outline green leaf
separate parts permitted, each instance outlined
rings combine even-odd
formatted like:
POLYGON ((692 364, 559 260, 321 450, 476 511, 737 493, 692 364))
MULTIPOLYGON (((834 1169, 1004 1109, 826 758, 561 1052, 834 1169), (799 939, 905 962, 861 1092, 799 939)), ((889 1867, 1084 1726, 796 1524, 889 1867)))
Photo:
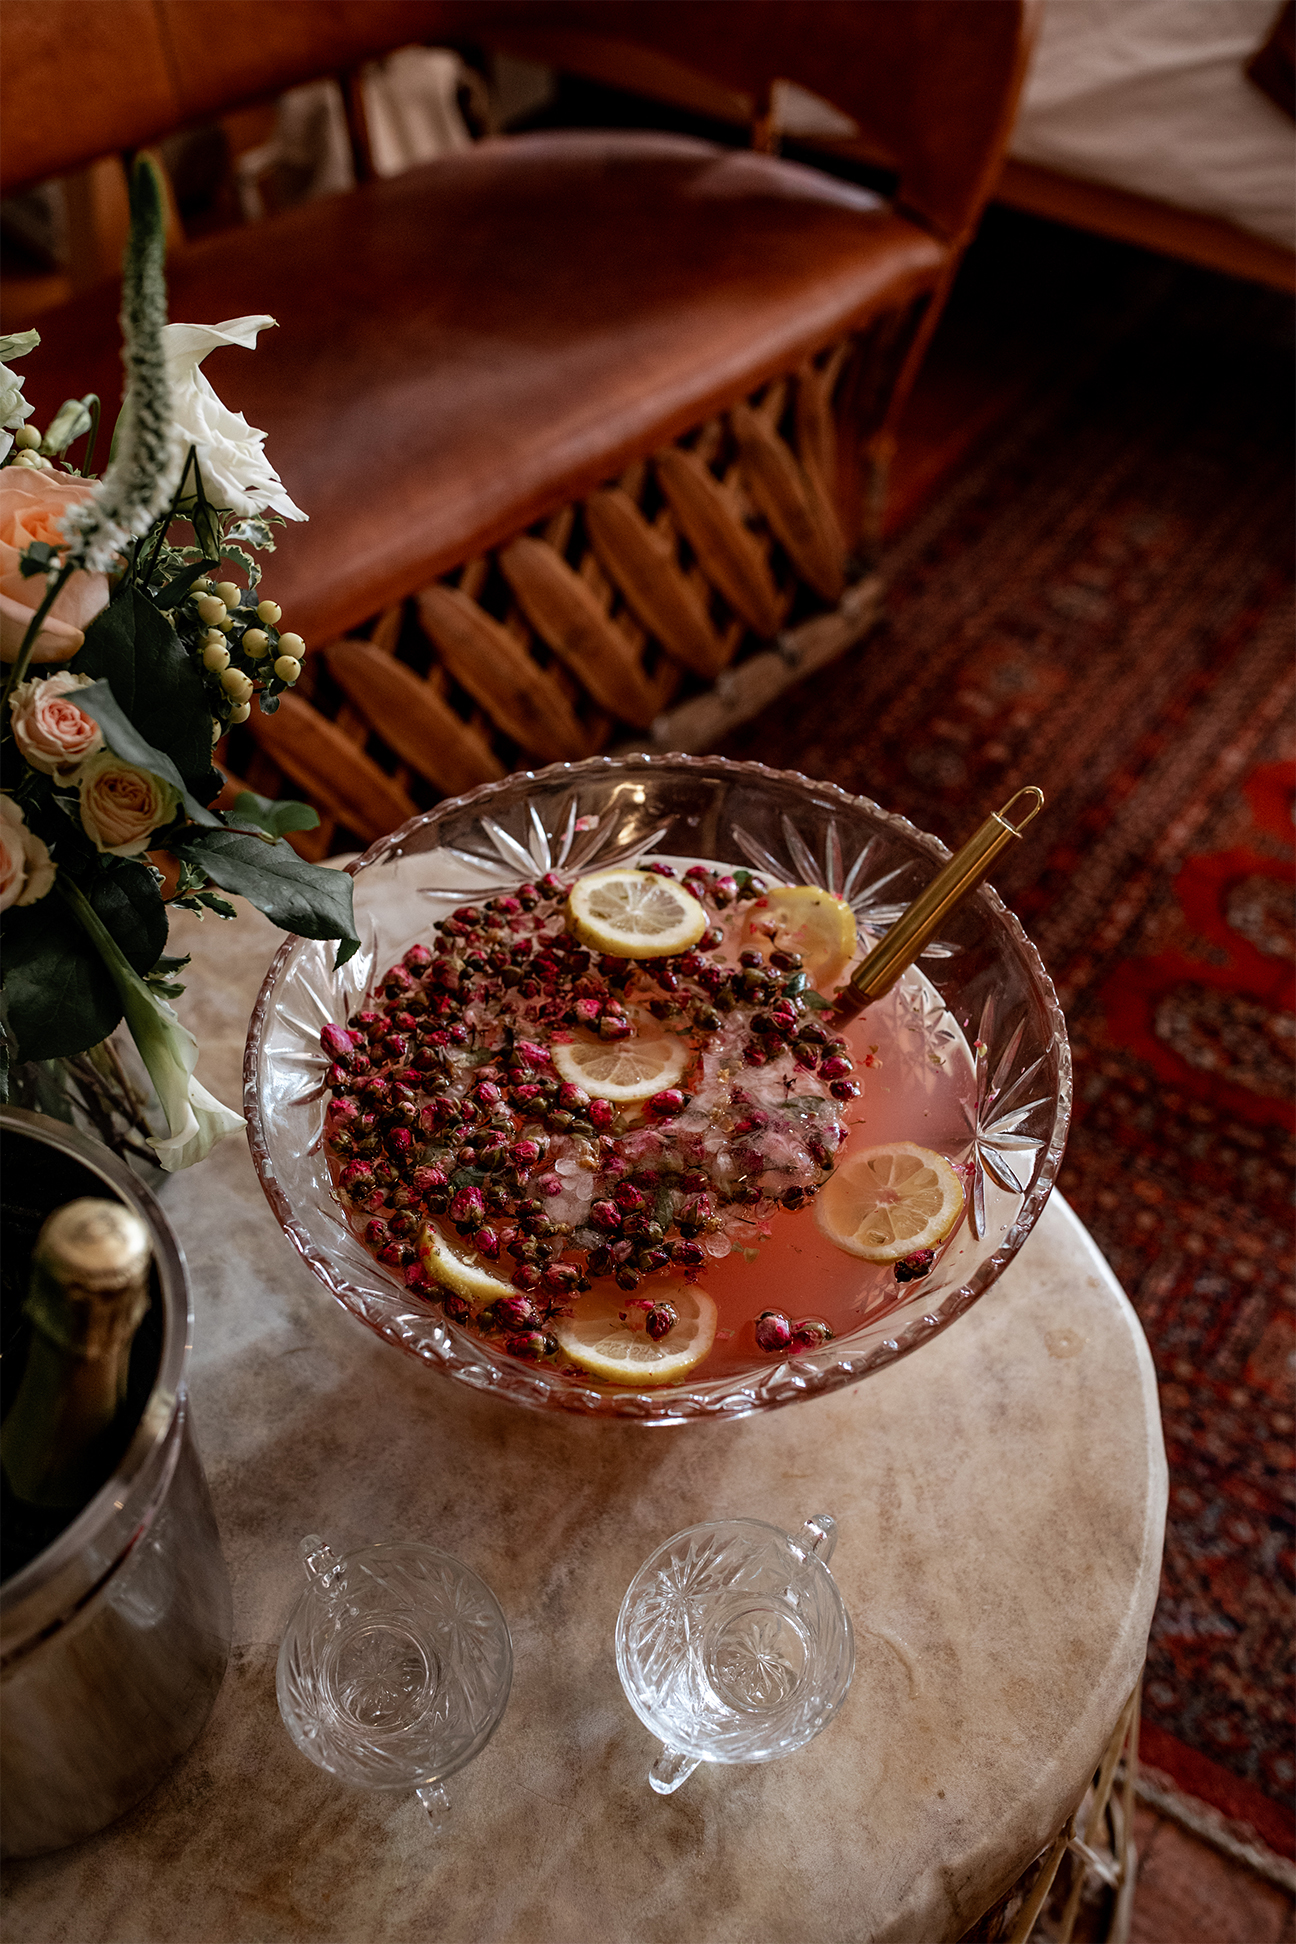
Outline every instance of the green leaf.
POLYGON ((122 1006, 111 978, 68 909, 51 894, 28 907, 12 907, 3 917, 4 993, 20 1062, 35 1061, 83 1052, 109 1035, 122 1018, 122 1006))
POLYGON ((195 564, 187 568, 154 596, 153 604, 161 612, 170 612, 186 597, 193 585, 207 570, 207 564, 200 556, 195 564))
POLYGON ((239 517, 225 529, 225 543, 242 542, 259 550, 273 551, 275 546, 270 525, 261 515, 239 517))
MULTIPOLYGON (((3 917, 4 998, 20 1061, 57 1058, 82 1052, 108 1036, 123 1014, 114 982, 64 901, 51 894, 28 907, 11 907, 3 917)), ((92 878, 88 894, 90 906, 134 970, 143 972, 153 965, 166 941, 167 915, 151 871, 131 860, 92 878)))
POLYGON ((41 342, 40 335, 35 329, 0 336, 0 363, 8 364, 24 357, 41 342))
POLYGON ((211 767, 211 714, 203 678, 171 624, 137 586, 122 589, 88 626, 84 645, 69 666, 71 670, 109 683, 119 708, 143 739, 169 756, 184 779, 201 778, 211 767))
POLYGON ((57 550, 48 543, 37 541, 31 543, 21 554, 19 558, 20 575, 24 578, 33 578, 39 575, 47 575, 52 564, 57 564, 57 550))
POLYGON ((122 860, 116 868, 100 872, 91 880, 85 895, 133 969, 144 975, 157 964, 167 942, 168 926, 167 911, 151 869, 135 860, 122 860))
POLYGON ((253 834, 218 828, 185 830, 170 840, 169 846, 176 855, 205 871, 208 877, 225 890, 245 897, 281 928, 304 937, 340 940, 336 966, 345 963, 359 947, 352 906, 352 881, 347 873, 306 863, 282 840, 270 846, 253 834))
POLYGON ((40 451, 47 456, 62 454, 73 442, 91 430, 92 425, 91 394, 85 399, 70 398, 64 401, 41 441, 40 451))
POLYGON ((319 824, 319 815, 311 806, 292 800, 269 800, 249 790, 239 794, 228 813, 232 821, 255 825, 277 836, 285 836, 288 832, 315 829, 319 824))
POLYGON ((152 745, 138 732, 119 706, 110 683, 100 680, 77 692, 77 706, 100 724, 107 745, 115 755, 163 778, 180 790, 189 815, 196 823, 218 826, 218 819, 187 789, 184 778, 170 756, 152 745))
POLYGON ((199 892, 197 896, 197 902, 225 920, 233 920, 237 918, 236 908, 227 901, 210 892, 199 892))
POLYGON ((220 559, 231 560, 242 566, 248 577, 249 586, 254 589, 260 582, 262 569, 252 554, 240 545, 227 538, 220 546, 220 559))
POLYGON ((192 955, 187 954, 183 956, 160 956, 146 974, 148 978, 163 977, 180 972, 192 962, 192 955))

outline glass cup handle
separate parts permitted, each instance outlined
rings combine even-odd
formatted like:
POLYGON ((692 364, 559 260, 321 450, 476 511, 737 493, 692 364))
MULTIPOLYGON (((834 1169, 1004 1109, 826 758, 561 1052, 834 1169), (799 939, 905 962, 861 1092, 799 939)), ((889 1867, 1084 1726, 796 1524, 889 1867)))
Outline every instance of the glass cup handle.
POLYGON ((819 1513, 807 1520, 797 1537, 802 1549, 816 1554, 823 1564, 827 1565, 835 1549, 837 1534, 836 1521, 827 1513, 819 1513))
POLYGON ((344 1562, 339 1561, 319 1534, 306 1535, 300 1543, 300 1554, 308 1582, 330 1597, 346 1589, 343 1574, 344 1562))
POLYGON ((431 1833, 440 1835, 450 1815, 451 1806, 449 1797, 443 1783, 421 1785, 415 1792, 431 1823, 431 1833))
POLYGON ((656 1793, 664 1795, 673 1793, 684 1783, 699 1765, 699 1758, 688 1755, 664 1744, 649 1770, 650 1785, 656 1793))

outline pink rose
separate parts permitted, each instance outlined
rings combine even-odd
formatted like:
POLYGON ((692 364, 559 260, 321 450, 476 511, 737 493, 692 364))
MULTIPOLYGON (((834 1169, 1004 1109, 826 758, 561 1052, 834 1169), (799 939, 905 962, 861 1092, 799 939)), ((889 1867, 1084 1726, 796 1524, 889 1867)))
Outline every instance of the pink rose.
POLYGON ((102 749, 87 759, 79 773, 81 823, 87 835, 100 851, 126 857, 138 856, 147 849, 152 832, 172 822, 181 799, 178 790, 169 782, 102 749))
POLYGON ((0 912, 14 905, 30 905, 46 895, 54 882, 55 868, 44 842, 27 828, 22 810, 11 796, 0 796, 0 912))
MULTIPOLYGON (((24 579, 19 568, 20 552, 38 540, 60 549, 67 544, 59 523, 66 511, 92 497, 95 483, 40 469, 12 466, 0 471, 0 661, 16 661, 30 620, 48 588, 43 574, 24 579)), ((66 662, 83 644, 85 626, 109 602, 107 576, 76 571, 64 586, 45 620, 32 650, 33 664, 66 662)))
POLYGON ((81 763, 102 746, 103 738, 99 724, 67 698, 79 688, 93 685, 90 677, 61 670, 49 677, 28 679, 13 692, 10 701, 13 732, 20 751, 32 767, 64 783, 72 781, 81 763))

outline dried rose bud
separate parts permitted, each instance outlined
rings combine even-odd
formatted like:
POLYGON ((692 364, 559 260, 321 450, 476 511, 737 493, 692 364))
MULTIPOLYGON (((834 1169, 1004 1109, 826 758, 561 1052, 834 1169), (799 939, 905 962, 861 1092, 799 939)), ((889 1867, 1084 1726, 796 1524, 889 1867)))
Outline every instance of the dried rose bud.
POLYGON ((677 1310, 669 1303, 660 1302, 654 1304, 648 1311, 645 1320, 645 1327, 648 1335, 654 1341, 661 1341, 678 1323, 679 1319, 677 1310))
POLYGON ((596 1024, 603 1010, 602 1001, 592 998, 579 998, 573 1007, 576 1023, 587 1026, 596 1024))
POLYGON ((580 1271, 577 1265, 563 1262, 548 1264, 541 1272, 540 1286, 544 1293, 553 1298, 561 1298, 571 1294, 580 1278, 580 1271))
POLYGON ((490 1081, 481 1081, 473 1090, 473 1099, 483 1106, 493 1108, 501 1103, 503 1096, 498 1086, 490 1081))
POLYGON ((657 1118, 668 1118, 676 1116, 684 1111, 688 1098, 682 1091, 676 1088, 661 1090, 647 1101, 648 1110, 657 1118))
POLYGON ((490 1260, 498 1259, 500 1252, 500 1242, 498 1234, 492 1228, 484 1226, 477 1230, 473 1239, 474 1245, 479 1252, 490 1260))
POLYGON ((529 1292, 539 1287, 541 1272, 532 1262, 522 1262, 512 1273, 510 1280, 515 1288, 523 1292, 529 1292))
POLYGON ((533 1361, 553 1353, 557 1347, 556 1340, 551 1336, 536 1329, 511 1335, 506 1338, 504 1347, 509 1355, 529 1361, 533 1361))
POLYGON ((540 1178, 538 1185, 542 1194, 549 1198, 555 1198, 562 1195, 564 1186, 561 1177, 555 1174, 550 1174, 540 1178))
POLYGON ((601 1040, 608 1041, 617 1041, 627 1037, 634 1031, 630 1020, 623 1015, 614 1013, 606 1009, 598 1021, 598 1033, 601 1040))
POLYGON ((744 1134, 756 1131, 761 1131, 768 1127, 770 1118, 768 1113, 762 1109, 751 1108, 735 1124, 735 1133, 744 1134))
POLYGON ((767 1310, 758 1319, 755 1326, 756 1343, 761 1350, 772 1353, 784 1352, 791 1346, 793 1339, 793 1329, 787 1317, 781 1313, 767 1310))
POLYGON ((484 1215, 483 1195, 479 1187, 468 1185, 458 1189, 450 1205, 450 1216, 456 1223, 469 1221, 476 1217, 479 1221, 484 1215))
POLYGON ((383 989, 391 996, 407 993, 412 987, 414 983, 404 965, 397 965, 389 969, 382 981, 383 989))
POLYGON ((426 945, 420 943, 414 945, 404 954, 402 963, 409 971, 421 971, 432 963, 432 953, 426 945))
POLYGON ((347 1067, 339 1063, 333 1063, 327 1067, 325 1077, 325 1086, 335 1092, 345 1088, 351 1076, 347 1067))
POLYGON ((629 1181, 621 1181, 616 1187, 613 1198, 618 1207, 626 1213, 639 1213, 645 1211, 649 1204, 644 1194, 629 1181))
POLYGON ((858 1098, 861 1093, 861 1085, 853 1079, 840 1079, 830 1082, 829 1091, 833 1098, 843 1101, 858 1098))
POLYGON ((833 1055, 823 1060, 820 1070, 823 1078, 829 1081, 848 1078, 854 1070, 852 1061, 840 1055, 833 1055))
POLYGON ((558 1098, 560 1107, 566 1111, 573 1112, 587 1108, 590 1104, 590 1096, 584 1089, 570 1082, 561 1085, 558 1098))
POLYGON ((540 1160, 544 1150, 540 1142, 530 1136, 515 1141, 509 1148, 509 1155, 515 1166, 520 1169, 532 1167, 540 1160))
POLYGON ((374 1184, 374 1169, 368 1161, 355 1161, 350 1163, 343 1169, 339 1178, 341 1187, 349 1194, 357 1195, 370 1192, 374 1184))
POLYGON ((368 1222, 363 1230, 365 1243, 372 1248, 382 1247, 388 1240, 388 1233, 387 1224, 382 1220, 374 1218, 368 1222))
POLYGON ((894 1274, 897 1282, 906 1283, 924 1278, 931 1272, 935 1259, 935 1252, 930 1249, 923 1249, 913 1252, 894 1264, 894 1274))
POLYGON ((814 1070, 818 1062, 820 1048, 799 1038, 792 1050, 795 1062, 798 1066, 808 1070, 814 1070))
POLYGON ((527 1295, 519 1291, 516 1295, 501 1298, 493 1305, 492 1320, 497 1328, 514 1330, 522 1330, 534 1326, 540 1319, 534 1304, 527 1295))
POLYGON ((621 1212, 613 1201, 601 1200, 593 1203, 589 1218, 593 1225, 607 1231, 615 1231, 620 1228, 622 1217, 621 1212))
POLYGON ((615 1281, 620 1288, 628 1292, 633 1291, 638 1288, 641 1278, 638 1272, 624 1263, 615 1271, 615 1281))
POLYGON ((426 1296, 431 1293, 431 1285, 427 1275, 421 1264, 416 1262, 406 1265, 404 1272, 404 1279, 407 1287, 419 1295, 426 1296))
POLYGON ((566 897, 570 886, 566 883, 555 873, 551 871, 544 874, 539 881, 540 888, 553 897, 566 897))
POLYGON ((378 1260, 388 1267, 402 1268, 414 1259, 414 1251, 407 1243, 390 1242, 378 1252, 378 1260))
POLYGON ((705 1252, 699 1243, 687 1240, 673 1244, 671 1248, 671 1258, 674 1263, 684 1268, 697 1268, 702 1266, 706 1259, 705 1252))
POLYGON ((331 1062, 349 1067, 357 1047, 362 1043, 363 1035, 332 1023, 325 1025, 321 1032, 320 1039, 322 1049, 331 1062))
POLYGON ((587 1117, 597 1131, 603 1132, 614 1127, 616 1116, 615 1109, 610 1101, 602 1098, 592 1098, 586 1111, 587 1117))
POLYGON ((732 875, 724 874, 714 878, 711 885, 711 894, 714 902, 718 905, 725 906, 732 903, 738 892, 738 883, 732 875))
POLYGON ((806 1319, 797 1323, 793 1329, 791 1348, 794 1355, 816 1349, 832 1339, 833 1332, 827 1323, 818 1319, 806 1319))

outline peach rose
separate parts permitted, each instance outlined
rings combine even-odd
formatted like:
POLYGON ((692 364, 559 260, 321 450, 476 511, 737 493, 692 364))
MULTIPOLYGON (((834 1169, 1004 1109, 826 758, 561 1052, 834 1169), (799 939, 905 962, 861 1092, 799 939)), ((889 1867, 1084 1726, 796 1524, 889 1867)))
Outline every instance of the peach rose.
POLYGON ((22 810, 11 796, 0 797, 0 912, 14 905, 30 905, 46 895, 52 886, 56 868, 43 841, 27 828, 22 810))
POLYGON ((13 692, 10 702, 13 732, 20 751, 31 766, 63 783, 72 782, 81 763, 103 745, 100 725, 68 698, 78 689, 92 685, 92 678, 61 670, 51 676, 26 680, 13 692))
MULTIPOLYGON (((95 483, 40 469, 11 465, 0 472, 0 661, 16 661, 26 630, 48 587, 43 574, 24 578, 18 565, 21 551, 39 540, 59 549, 67 544, 59 523, 66 511, 92 497, 95 483)), ((33 664, 59 663, 69 660, 83 644, 85 626, 109 602, 107 576, 77 571, 70 577, 43 623, 32 652, 33 664)))
POLYGON ((99 851, 126 857, 138 856, 148 848, 151 834, 172 821, 180 802, 180 793, 171 783, 102 749, 88 758, 79 772, 80 814, 84 830, 99 851))

